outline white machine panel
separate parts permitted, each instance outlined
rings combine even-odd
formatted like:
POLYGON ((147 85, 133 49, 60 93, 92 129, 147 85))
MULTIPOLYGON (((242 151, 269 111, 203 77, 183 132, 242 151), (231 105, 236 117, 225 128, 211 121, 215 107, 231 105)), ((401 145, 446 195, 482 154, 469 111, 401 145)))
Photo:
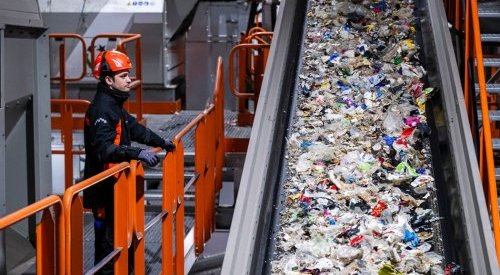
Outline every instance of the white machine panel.
POLYGON ((51 1, 39 1, 40 5, 40 12, 69 12, 82 13, 80 12, 93 13, 105 12, 114 13, 163 13, 163 0, 116 0, 96 1, 74 0, 53 0, 51 1))

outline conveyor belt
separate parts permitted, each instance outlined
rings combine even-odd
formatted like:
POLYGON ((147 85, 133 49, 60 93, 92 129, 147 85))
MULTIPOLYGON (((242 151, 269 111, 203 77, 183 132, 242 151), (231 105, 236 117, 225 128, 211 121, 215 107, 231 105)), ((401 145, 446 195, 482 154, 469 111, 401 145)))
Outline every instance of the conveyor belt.
MULTIPOLYGON (((427 103, 428 120, 432 130, 430 143, 437 189, 436 196, 440 215, 443 219, 441 223, 444 255, 444 264, 453 262, 459 265, 465 274, 499 274, 493 243, 493 239, 478 172, 476 159, 464 106, 459 77, 443 6, 439 1, 422 0, 417 2, 421 27, 423 52, 428 73, 428 82, 430 86, 439 88, 440 92, 427 103)), ((295 100, 295 82, 300 54, 297 45, 301 45, 304 22, 304 12, 307 6, 307 1, 286 1, 280 8, 280 13, 271 49, 270 59, 267 66, 256 116, 256 122, 252 131, 248 153, 243 173, 224 261, 222 274, 269 274, 269 260, 273 260, 272 248, 274 229, 280 208, 276 207, 282 199, 281 181, 286 177, 284 144, 286 134, 295 100)))

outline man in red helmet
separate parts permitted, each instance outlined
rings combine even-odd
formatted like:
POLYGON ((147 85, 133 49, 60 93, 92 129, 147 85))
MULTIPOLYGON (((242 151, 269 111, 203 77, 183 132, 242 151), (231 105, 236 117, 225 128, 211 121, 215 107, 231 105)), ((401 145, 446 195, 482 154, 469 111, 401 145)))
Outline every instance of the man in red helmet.
MULTIPOLYGON (((165 140, 141 124, 123 108, 123 103, 129 98, 132 82, 128 73, 132 67, 129 57, 118 51, 102 51, 96 58, 93 74, 99 81, 96 94, 86 113, 84 129, 84 139, 86 156, 84 174, 86 179, 110 168, 113 164, 134 159, 143 161, 150 166, 156 166, 159 162, 159 158, 152 152, 131 146, 131 140, 151 146, 164 148, 167 152, 174 150, 175 146, 171 141, 165 140)), ((116 178, 108 178, 107 181, 84 191, 84 207, 92 209, 94 217, 95 249, 95 265, 114 250, 113 223, 113 186, 116 178)), ((102 268, 99 274, 113 274, 113 262, 111 261, 102 268)))

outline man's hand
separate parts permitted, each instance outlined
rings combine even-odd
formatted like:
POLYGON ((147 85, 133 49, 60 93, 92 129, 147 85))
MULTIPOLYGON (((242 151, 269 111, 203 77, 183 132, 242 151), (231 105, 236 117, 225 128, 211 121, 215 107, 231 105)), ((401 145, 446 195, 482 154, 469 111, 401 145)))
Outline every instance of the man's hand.
POLYGON ((149 166, 151 167, 155 166, 159 163, 159 159, 156 155, 155 153, 147 151, 148 150, 141 150, 141 151, 138 156, 139 160, 143 161, 144 162, 149 166))
POLYGON ((176 148, 173 142, 169 140, 166 139, 165 141, 165 145, 163 147, 167 152, 171 152, 172 151, 176 148))

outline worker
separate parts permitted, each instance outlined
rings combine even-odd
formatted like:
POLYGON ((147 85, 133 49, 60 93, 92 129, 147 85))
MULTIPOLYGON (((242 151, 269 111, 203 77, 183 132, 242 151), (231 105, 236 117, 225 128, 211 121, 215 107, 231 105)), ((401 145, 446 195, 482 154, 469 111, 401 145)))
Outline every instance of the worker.
MULTIPOLYGON (((131 145, 131 140, 154 147, 160 147, 169 152, 176 148, 170 140, 165 140, 141 124, 123 108, 123 104, 129 98, 131 86, 135 84, 131 81, 129 73, 132 66, 128 56, 116 50, 99 52, 94 64, 93 74, 99 81, 97 85, 97 91, 92 102, 89 106, 85 115, 84 138, 86 157, 85 162, 84 177, 89 178, 123 161, 140 160, 149 166, 156 166, 159 162, 159 158, 155 153, 131 145)), ((95 246, 95 253, 94 264, 98 263, 114 250, 113 223, 114 225, 113 204, 114 198, 113 189, 116 178, 111 176, 104 182, 85 190, 83 198, 85 208, 92 209, 94 220, 95 246)), ((113 274, 114 264, 112 260, 102 268, 99 274, 113 274)), ((129 264, 133 262, 129 256, 129 264)))

